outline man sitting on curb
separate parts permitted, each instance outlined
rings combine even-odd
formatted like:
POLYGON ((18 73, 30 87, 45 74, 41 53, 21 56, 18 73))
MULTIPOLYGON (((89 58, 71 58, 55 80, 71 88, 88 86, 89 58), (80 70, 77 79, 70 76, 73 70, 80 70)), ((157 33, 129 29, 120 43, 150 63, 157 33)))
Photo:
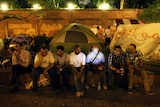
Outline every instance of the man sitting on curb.
MULTIPOLYGON (((105 58, 103 53, 101 52, 100 51, 98 46, 96 45, 94 45, 91 52, 87 55, 86 61, 89 66, 88 67, 87 75, 86 80, 85 88, 88 89, 89 89, 89 83, 91 78, 94 73, 96 73, 100 74, 102 81, 102 85, 104 90, 107 90, 106 80, 105 65, 105 58)), ((98 83, 97 90, 101 90, 101 81, 98 83)))
POLYGON ((55 61, 52 53, 49 51, 48 50, 47 46, 41 46, 39 51, 36 55, 34 61, 34 69, 32 75, 33 73, 33 84, 32 91, 37 91, 38 85, 38 79, 40 75, 40 74, 44 73, 42 74, 47 75, 49 72, 51 79, 51 85, 53 85, 53 69, 55 61))
POLYGON ((128 93, 131 94, 132 94, 133 90, 132 88, 133 86, 133 73, 140 73, 140 75, 141 75, 144 86, 146 93, 146 94, 151 95, 155 94, 151 91, 151 90, 148 80, 146 72, 143 67, 143 63, 142 56, 143 58, 142 52, 136 49, 136 45, 134 44, 130 44, 129 46, 129 50, 126 51, 126 61, 128 68, 128 74, 129 78, 128 83, 128 93))

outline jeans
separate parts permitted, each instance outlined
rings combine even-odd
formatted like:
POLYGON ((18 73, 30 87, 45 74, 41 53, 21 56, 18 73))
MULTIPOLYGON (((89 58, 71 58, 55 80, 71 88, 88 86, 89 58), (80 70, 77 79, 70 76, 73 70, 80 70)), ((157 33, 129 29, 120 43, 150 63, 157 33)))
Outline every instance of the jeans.
MULTIPOLYGON (((123 74, 123 76, 120 75, 122 74, 118 74, 114 71, 109 68, 108 67, 107 76, 108 82, 108 86, 113 86, 111 85, 115 84, 121 87, 126 89, 128 86, 128 78, 127 73, 126 70, 127 72, 126 68, 123 74), (112 76, 114 76, 114 82, 113 84, 113 80, 112 76)), ((117 68, 118 68, 118 67, 117 66, 117 68)), ((120 70, 120 67, 119 68, 120 70)))
MULTIPOLYGON (((73 72, 75 84, 76 91, 83 91, 84 81, 85 76, 83 72, 83 74, 81 78, 79 79, 75 73, 73 72)), ((79 71, 80 68, 75 68, 79 71)))
MULTIPOLYGON (((103 85, 106 85, 106 75, 105 71, 97 71, 96 73, 100 74, 100 75, 102 82, 103 85)), ((87 73, 86 84, 88 85, 92 76, 94 73, 93 71, 88 71, 87 73)))
POLYGON ((114 71, 109 68, 108 67, 107 76, 108 82, 108 86, 112 86, 113 85, 112 76, 114 73, 114 71))
MULTIPOLYGON (((42 74, 44 70, 44 68, 43 68, 39 66, 40 67, 34 68, 34 69, 32 73, 33 83, 33 88, 37 88, 38 86, 38 81, 40 74, 42 74)), ((52 73, 53 71, 52 67, 48 72, 51 78, 51 85, 53 82, 53 73, 52 73)))
POLYGON ((12 69, 12 76, 11 83, 13 84, 17 84, 17 86, 20 82, 20 81, 19 78, 20 80, 20 75, 27 73, 32 72, 32 65, 27 66, 29 67, 24 67, 20 65, 13 65, 11 69, 12 69))
POLYGON ((70 69, 69 68, 65 68, 61 71, 59 71, 55 66, 53 73, 53 88, 59 89, 63 87, 61 87, 62 85, 65 86, 67 89, 69 86, 69 81, 70 69))
POLYGON ((128 88, 132 88, 133 86, 133 74, 134 72, 137 73, 139 72, 140 74, 144 85, 145 91, 150 91, 150 85, 149 85, 146 71, 144 69, 139 71, 137 71, 134 69, 129 68, 128 71, 129 69, 128 76, 129 80, 128 81, 128 88))

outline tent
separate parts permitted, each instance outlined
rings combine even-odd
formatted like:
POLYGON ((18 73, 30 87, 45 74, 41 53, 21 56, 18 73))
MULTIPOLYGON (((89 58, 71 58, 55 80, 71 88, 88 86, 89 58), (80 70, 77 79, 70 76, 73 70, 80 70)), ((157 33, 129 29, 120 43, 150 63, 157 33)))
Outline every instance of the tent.
POLYGON ((50 49, 53 53, 54 52, 56 51, 56 47, 59 45, 63 45, 65 49, 66 52, 71 53, 69 52, 73 51, 73 47, 75 44, 79 44, 81 48, 82 52, 87 53, 88 53, 88 52, 93 45, 94 44, 96 44, 101 48, 100 44, 101 42, 98 38, 90 29, 85 26, 81 24, 76 23, 72 23, 68 25, 63 28, 58 32, 57 33, 54 37, 50 43, 50 49))
POLYGON ((11 43, 17 42, 22 43, 23 42, 27 42, 27 37, 23 36, 25 35, 20 35, 18 36, 17 36, 11 40, 11 43))

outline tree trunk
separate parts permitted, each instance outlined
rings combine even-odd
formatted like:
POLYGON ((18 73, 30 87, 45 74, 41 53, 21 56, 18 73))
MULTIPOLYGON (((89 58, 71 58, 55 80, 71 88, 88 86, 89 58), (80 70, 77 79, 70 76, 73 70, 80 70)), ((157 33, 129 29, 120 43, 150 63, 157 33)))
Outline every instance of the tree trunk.
POLYGON ((124 9, 124 0, 120 0, 120 9, 124 9))

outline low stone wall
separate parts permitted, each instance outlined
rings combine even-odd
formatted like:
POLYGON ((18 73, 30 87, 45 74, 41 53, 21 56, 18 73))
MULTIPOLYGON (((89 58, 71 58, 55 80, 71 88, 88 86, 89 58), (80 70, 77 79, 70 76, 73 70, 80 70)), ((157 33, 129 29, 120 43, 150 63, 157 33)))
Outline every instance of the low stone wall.
MULTIPOLYGON (((9 84, 11 81, 11 80, 12 75, 11 68, 0 68, 0 82, 3 83, 9 84)), ((27 73, 22 75, 21 74, 20 79, 21 83, 24 84, 29 82, 32 81, 31 74, 32 73, 27 73)))
MULTIPOLYGON (((159 66, 157 66, 157 69, 155 66, 151 65, 150 66, 152 66, 149 70, 149 65, 148 68, 145 70, 147 70, 148 80, 151 86, 155 85, 159 85, 160 83, 160 77, 159 66), (153 68, 155 69, 150 69, 153 68)), ((0 68, 0 83, 8 83, 6 84, 10 83, 12 74, 11 72, 11 68, 0 68)), ((32 73, 27 73, 29 74, 24 74, 20 76, 20 80, 23 84, 28 83, 31 81, 32 81, 31 74, 32 73)), ((94 74, 91 79, 90 82, 90 84, 94 84, 98 83, 101 79, 100 80, 100 75, 98 74, 94 74)), ((143 85, 143 83, 140 76, 136 75, 134 75, 134 80, 133 80, 135 85, 139 85, 137 84, 143 85)), ((69 80, 70 85, 74 85, 74 79, 72 74, 70 77, 70 82, 69 80)), ((113 79, 114 81, 114 78, 113 79)))
MULTIPOLYGON (((0 83, 9 84, 11 80, 12 75, 11 68, 0 68, 0 83)), ((22 84, 28 83, 32 81, 32 78, 31 73, 27 73, 25 74, 24 74, 20 76, 20 80, 22 84)), ((99 82, 100 80, 100 76, 98 74, 94 74, 91 79, 90 82, 90 84, 95 84, 99 82)), ((70 80, 69 81, 70 85, 74 85, 75 84, 74 81, 73 74, 70 75, 70 80)), ((50 79, 48 76, 49 80, 50 80, 50 79)))
MULTIPOLYGON (((151 86, 154 85, 159 85, 160 83, 160 68, 159 70, 160 66, 160 63, 156 62, 144 61, 144 66, 148 76, 148 80, 151 86)), ((134 77, 134 81, 135 83, 133 84, 141 84, 142 85, 143 84, 141 79, 140 76, 135 75, 134 77)))

